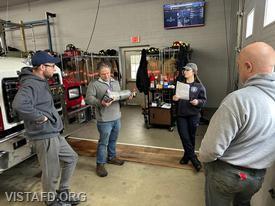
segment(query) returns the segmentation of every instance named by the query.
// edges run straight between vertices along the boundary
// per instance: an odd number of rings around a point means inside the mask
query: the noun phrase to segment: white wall
[[[264,18],[265,6],[265,0],[246,0],[245,3],[245,15],[243,33],[243,46],[255,41],[263,41],[269,44],[275,48],[275,22],[271,23],[272,24],[265,26],[267,27],[263,27]],[[253,33],[251,37],[245,38],[246,24],[246,18],[247,14],[251,11],[252,8],[255,8],[254,24]]]
[[[206,25],[202,27],[167,30],[163,29],[163,9],[162,7],[164,3],[174,3],[178,1],[146,0],[103,0],[101,4],[98,17],[98,20],[91,45],[88,51],[97,52],[102,49],[113,48],[118,49],[119,46],[131,46],[130,39],[131,35],[139,35],[141,39],[140,45],[148,45],[160,48],[171,46],[172,42],[176,40],[180,40],[191,43],[194,52],[191,60],[198,64],[200,77],[206,86],[208,95],[208,102],[207,107],[217,107],[226,94],[228,74],[228,58],[226,46],[225,17],[224,8],[226,9],[227,23],[228,29],[230,24],[230,17],[231,1],[211,0],[207,0],[206,13]],[[0,18],[10,20],[17,23],[20,20],[29,21],[45,19],[45,11],[57,14],[52,28],[53,40],[53,50],[60,52],[64,51],[67,44],[72,43],[77,47],[85,51],[89,40],[95,17],[98,0],[66,0],[52,1],[41,0],[10,7],[7,13],[4,7],[0,12]],[[35,35],[36,49],[47,49],[48,45],[46,27],[35,27],[34,30]],[[22,48],[20,41],[20,33],[18,32],[9,32],[8,36],[11,40],[9,45],[19,48]],[[26,33],[28,41],[28,49],[35,50],[32,34],[32,30],[28,29]],[[177,2],[192,1],[190,0],[182,0]],[[225,8],[222,2],[226,3]]]

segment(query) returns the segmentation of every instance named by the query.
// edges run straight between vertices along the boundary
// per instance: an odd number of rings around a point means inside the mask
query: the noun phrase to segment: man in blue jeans
[[[244,87],[229,94],[222,102],[220,106],[212,118],[199,150],[199,157],[201,161],[205,163],[205,173],[206,179],[205,186],[206,206],[249,206],[252,196],[260,189],[264,179],[266,168],[271,167],[275,160],[275,91],[275,75],[273,71],[275,63],[275,53],[273,48],[264,42],[255,42],[242,49],[239,55],[237,62],[238,66],[239,78]]]
[[[114,101],[105,97],[108,92],[116,92],[120,91],[120,87],[119,82],[111,77],[111,66],[109,62],[100,62],[97,67],[99,74],[100,78],[97,80],[89,83],[86,95],[86,103],[94,106],[96,110],[97,127],[100,135],[97,148],[97,163],[96,172],[98,176],[103,177],[107,176],[108,173],[105,167],[105,162],[112,164],[119,165],[123,165],[124,161],[117,158],[116,155],[116,143],[121,126],[120,117],[121,119],[121,114],[119,101]]]

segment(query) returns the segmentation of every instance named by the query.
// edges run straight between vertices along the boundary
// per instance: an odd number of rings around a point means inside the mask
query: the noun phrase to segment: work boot
[[[101,163],[97,163],[96,172],[96,174],[100,177],[104,177],[108,175],[108,173],[104,166],[105,165]]]
[[[184,155],[181,159],[179,163],[183,165],[188,164],[189,160],[190,159],[186,156],[188,155]]]
[[[111,159],[109,159],[108,158],[107,163],[121,166],[122,165],[123,165],[125,161],[123,160],[121,160],[116,157],[115,157]]]
[[[191,159],[191,161],[193,165],[197,172],[199,172],[200,171],[202,167],[201,163],[198,159],[196,155],[195,157]]]
[[[57,197],[61,202],[69,204],[73,206],[78,205],[80,203],[80,199],[76,194],[72,193],[70,193],[68,189],[63,189],[65,190],[59,190],[55,191],[57,192]]]

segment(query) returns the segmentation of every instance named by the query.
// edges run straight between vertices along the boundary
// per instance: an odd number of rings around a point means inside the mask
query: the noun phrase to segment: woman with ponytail
[[[206,96],[206,91],[198,76],[198,66],[194,63],[188,63],[183,69],[183,83],[190,85],[189,96],[189,100],[180,99],[180,97],[176,95],[173,96],[173,100],[177,103],[177,125],[178,131],[184,150],[184,154],[181,160],[180,159],[180,164],[188,164],[189,160],[190,160],[196,170],[196,171],[200,171],[202,166],[195,153],[195,138],[196,130],[199,124],[200,114],[201,109],[205,104],[207,99]]]

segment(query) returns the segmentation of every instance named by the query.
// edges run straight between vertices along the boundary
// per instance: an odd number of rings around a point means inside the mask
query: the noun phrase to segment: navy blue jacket
[[[196,82],[192,82],[194,83],[190,83],[189,98],[190,100],[184,100],[180,99],[177,103],[177,116],[180,117],[185,117],[190,116],[199,115],[200,112],[202,107],[206,104],[207,99],[206,94],[206,90],[204,86],[200,83]],[[199,101],[198,105],[195,106],[190,103],[191,100],[194,100],[192,99],[196,99]]]

